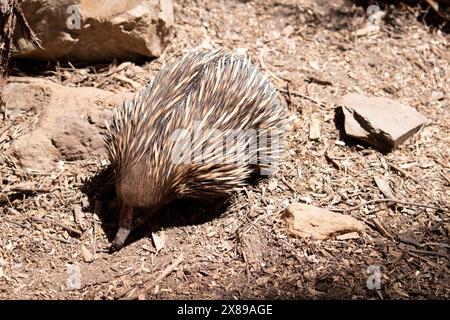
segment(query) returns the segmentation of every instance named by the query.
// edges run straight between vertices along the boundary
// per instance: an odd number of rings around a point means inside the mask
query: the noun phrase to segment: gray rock
[[[133,60],[145,57],[158,57],[163,50],[168,33],[173,22],[173,7],[172,0],[100,0],[94,1],[72,0],[23,0],[21,4],[24,14],[33,30],[42,42],[43,49],[35,48],[23,39],[18,40],[22,51],[15,56],[39,60],[63,60],[92,62],[117,60]]]
[[[342,109],[344,116],[344,126],[346,134],[351,137],[361,140],[377,148],[382,151],[389,151],[397,147],[416,132],[424,125],[428,123],[428,119],[413,108],[384,97],[368,97],[358,94],[349,94],[343,97]]]
[[[328,210],[309,205],[297,203],[292,203],[285,211],[282,217],[286,220],[288,232],[293,235],[302,238],[311,238],[319,240],[324,240],[334,238],[338,236],[356,232],[363,235],[365,228],[363,224],[351,216],[328,211]],[[355,238],[353,234],[352,238]]]

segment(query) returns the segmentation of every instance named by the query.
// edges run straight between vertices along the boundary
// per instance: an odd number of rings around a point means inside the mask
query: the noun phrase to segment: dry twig
[[[418,180],[412,176],[404,170],[397,166],[393,164],[388,162],[389,167],[390,167],[396,171],[400,173],[406,177],[409,178],[415,182],[418,183]]]
[[[446,212],[450,212],[450,210],[445,208],[425,204],[417,203],[402,201],[394,199],[374,199],[376,200],[371,200],[360,204],[350,208],[343,210],[346,211],[351,211],[356,210],[366,205],[378,203],[391,202],[403,205],[421,207],[431,209],[438,210]]]
[[[79,236],[83,235],[82,234],[82,232],[69,226],[68,226],[61,222],[44,218],[32,218],[32,221],[39,222],[43,222],[51,224],[56,225],[70,232]]]
[[[158,284],[160,282],[171,273],[172,273],[177,266],[184,261],[184,259],[183,255],[180,255],[175,261],[166,268],[164,270],[153,282],[145,286],[143,290],[129,297],[125,298],[127,300],[135,300],[139,298],[143,295],[144,296],[152,290],[154,286]]]
[[[296,96],[310,101],[320,106],[325,108],[328,107],[324,102],[317,100],[309,96],[303,94],[299,92],[283,89],[279,89],[279,91],[287,94],[290,95],[290,94]]]
[[[31,29],[26,19],[20,6],[19,0],[0,0],[0,93],[6,81],[9,69],[10,60],[13,50],[18,48],[17,40],[14,36],[16,29],[16,24],[18,24],[19,29],[24,39],[38,47],[40,47],[40,41]],[[0,107],[3,102],[4,103],[0,94]]]

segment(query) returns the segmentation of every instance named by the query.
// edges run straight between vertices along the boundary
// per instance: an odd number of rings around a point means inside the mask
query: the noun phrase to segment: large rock
[[[105,122],[111,118],[113,107],[130,98],[132,94],[124,93],[118,94],[94,88],[80,88],[66,87],[47,80],[35,78],[20,78],[18,82],[9,83],[4,90],[4,97],[7,104],[8,116],[13,119],[21,114],[25,114],[37,120],[28,128],[28,132],[13,141],[10,150],[24,168],[45,171],[52,170],[59,160],[75,160],[86,159],[93,156],[106,156],[102,134],[105,128]]]
[[[365,228],[363,224],[351,216],[332,212],[330,211],[309,205],[297,203],[292,203],[285,211],[282,216],[287,222],[287,228],[289,233],[300,238],[310,238],[320,240],[324,240],[334,238],[346,234],[354,232],[360,234],[364,233]]]
[[[345,120],[344,126],[346,134],[351,137],[361,140],[383,151],[388,151],[397,147],[421,128],[425,124],[429,121],[427,118],[412,108],[387,98],[381,97],[368,97],[358,94],[348,94],[343,97],[342,108]]]
[[[109,61],[115,58],[121,60],[133,60],[145,57],[156,57],[161,54],[170,27],[173,23],[173,11],[172,0],[23,0],[21,5],[25,15],[31,27],[42,41],[43,50],[35,48],[22,39],[18,42],[23,50],[16,57],[28,58],[40,60],[62,60],[96,62],[101,61]]]

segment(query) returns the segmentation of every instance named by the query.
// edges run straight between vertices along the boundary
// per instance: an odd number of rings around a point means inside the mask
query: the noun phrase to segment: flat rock
[[[361,140],[371,145],[384,152],[389,151],[397,147],[416,132],[429,121],[426,117],[419,113],[415,109],[385,97],[368,97],[358,94],[348,94],[343,97],[342,105],[342,109],[344,116],[344,126],[346,134],[351,137]]]
[[[63,60],[92,62],[117,60],[134,60],[146,57],[158,57],[164,48],[170,28],[173,24],[173,5],[172,0],[98,0],[94,1],[82,0],[23,0],[21,4],[24,14],[31,27],[42,42],[42,49],[33,47],[23,39],[18,40],[22,51],[15,56],[17,57],[41,60]]]
[[[340,235],[349,234],[355,232],[363,235],[365,228],[361,222],[350,216],[332,212],[324,209],[309,205],[297,203],[292,203],[285,211],[282,217],[286,220],[288,233],[301,238],[311,238],[319,240],[324,240],[334,238]]]
[[[69,161],[86,159],[95,156],[106,156],[102,134],[106,127],[105,122],[111,118],[113,107],[132,97],[132,93],[114,93],[94,88],[86,87],[82,88],[66,87],[47,80],[35,78],[20,78],[10,83],[4,89],[4,96],[7,106],[8,118],[13,119],[21,115],[36,120],[27,128],[26,133],[13,140],[9,150],[19,161],[23,168],[37,170],[45,172],[53,169],[58,161],[63,160]]]

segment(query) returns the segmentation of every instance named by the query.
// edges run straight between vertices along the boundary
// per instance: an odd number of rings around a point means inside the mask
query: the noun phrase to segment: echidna
[[[267,170],[264,174],[269,173],[280,152],[280,144],[286,123],[287,112],[277,97],[277,92],[268,79],[246,58],[220,50],[206,52],[193,50],[179,60],[163,67],[149,84],[138,93],[130,103],[118,108],[108,129],[106,140],[109,157],[115,173],[115,187],[120,207],[119,228],[111,246],[113,251],[121,248],[135,223],[133,209],[145,209],[146,215],[151,215],[176,198],[201,198],[227,195],[246,184],[256,170]]]

